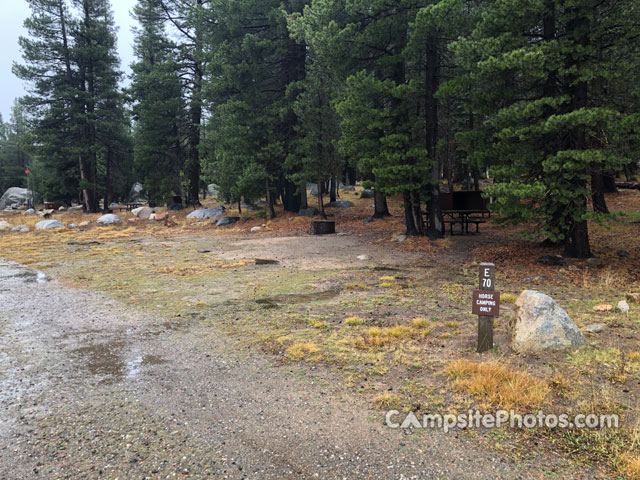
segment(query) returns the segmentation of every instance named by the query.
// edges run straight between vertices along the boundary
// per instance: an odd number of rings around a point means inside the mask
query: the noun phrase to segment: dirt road
[[[436,431],[414,436],[382,426],[381,413],[372,411],[336,386],[331,373],[280,365],[266,356],[239,350],[209,324],[193,319],[155,318],[90,290],[70,289],[21,266],[0,261],[0,479],[59,478],[253,478],[257,479],[338,478],[439,478],[448,479],[539,478],[545,475],[538,465],[525,465],[479,447],[467,436]]]

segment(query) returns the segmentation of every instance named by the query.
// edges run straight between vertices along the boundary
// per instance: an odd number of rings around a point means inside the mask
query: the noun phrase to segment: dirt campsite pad
[[[325,237],[307,236],[308,221],[285,216],[271,223],[256,216],[224,230],[174,217],[178,225],[172,229],[156,223],[0,235],[0,246],[4,259],[28,265],[32,270],[5,262],[0,269],[0,320],[2,324],[2,452],[0,478],[41,477],[165,478],[173,474],[187,478],[596,478],[632,474],[637,453],[634,439],[640,378],[638,343],[639,306],[631,303],[629,313],[592,311],[597,303],[615,303],[639,287],[637,275],[639,254],[636,218],[620,217],[614,236],[607,225],[593,225],[594,246],[605,265],[594,267],[585,262],[568,260],[558,266],[538,263],[537,258],[558,253],[519,238],[509,229],[487,224],[482,235],[447,238],[432,245],[425,239],[395,241],[401,227],[397,206],[391,205],[396,216],[364,227],[365,206],[337,215],[339,234]],[[507,407],[522,412],[570,413],[611,412],[621,415],[623,428],[601,430],[515,429],[393,430],[383,424],[389,409],[419,414],[465,412],[470,408],[488,412]],[[538,355],[515,355],[508,347],[507,326],[516,296],[524,289],[534,289],[552,296],[584,331],[592,324],[605,324],[599,333],[586,333],[588,346]],[[480,261],[495,262],[502,306],[491,353],[475,354],[476,322],[470,311]],[[640,207],[640,195],[623,194],[610,201],[628,210]],[[250,229],[262,222],[265,231],[251,234]],[[623,243],[630,257],[617,255]]]

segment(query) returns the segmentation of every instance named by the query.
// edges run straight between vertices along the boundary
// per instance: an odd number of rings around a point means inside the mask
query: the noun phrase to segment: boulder
[[[587,260],[587,265],[592,268],[599,268],[603,267],[604,263],[602,259],[598,257],[593,257],[588,259]]]
[[[114,225],[119,224],[121,223],[121,219],[117,215],[111,214],[106,214],[97,219],[96,223],[99,225]]]
[[[261,226],[254,226],[256,227],[252,227],[250,231],[253,233],[261,231],[264,228]]]
[[[585,331],[592,333],[599,333],[603,331],[606,327],[607,325],[603,323],[595,323],[597,324],[592,324],[585,327],[584,328]]]
[[[400,236],[396,237],[395,241],[400,243],[406,241],[408,237],[406,236],[408,235],[398,235]]]
[[[27,205],[32,198],[33,192],[27,189],[18,187],[14,187],[7,189],[0,199],[0,211],[9,208],[16,209],[22,206]]]
[[[362,191],[360,195],[360,198],[366,199],[370,199],[374,198],[374,193],[372,190],[366,189]]]
[[[144,206],[145,207],[140,207],[132,210],[132,214],[136,217],[140,218],[141,219],[149,219],[149,218],[153,212],[153,211],[150,207]]]
[[[28,232],[29,228],[27,225],[19,225],[17,226],[12,228],[11,230],[14,232],[20,232],[24,230],[22,229],[27,229]],[[0,230],[2,229],[0,225]]]
[[[624,313],[628,313],[630,309],[630,307],[626,300],[622,300],[618,302],[616,309],[617,312]]]
[[[9,230],[13,228],[13,225],[5,221],[0,221],[0,231]]]
[[[566,261],[561,256],[557,255],[545,255],[536,259],[536,263],[543,265],[550,266],[561,266],[566,264]]]
[[[68,211],[79,211],[83,210],[84,207],[81,205],[77,205],[79,206],[73,206],[68,208]]]
[[[556,349],[574,346],[583,346],[586,342],[582,333],[570,318],[566,311],[559,306],[551,297],[533,290],[525,290],[518,298],[515,304],[515,316],[510,321],[508,327],[511,340],[511,348],[518,353],[538,352],[550,349]]]
[[[66,209],[64,206],[60,206],[58,209],[59,212],[63,212],[67,210]]]
[[[326,207],[331,208],[349,208],[354,206],[354,203],[350,201],[334,201],[336,202],[331,202],[326,204]]]
[[[187,215],[186,219],[196,219],[201,220],[205,218],[209,218],[213,220],[220,216],[224,214],[225,210],[225,206],[221,206],[216,208],[200,209],[194,211]]]
[[[164,213],[157,213],[150,216],[150,219],[157,221],[164,221],[168,219],[169,218],[169,214],[166,212]]]
[[[85,228],[89,226],[90,226],[91,222],[89,221],[83,221],[78,225],[80,229],[81,228]]]
[[[35,228],[38,230],[47,230],[54,229],[65,228],[64,224],[57,220],[44,220],[37,223],[36,222]]]
[[[31,209],[27,209],[24,213],[24,215],[32,215],[36,213],[36,212],[32,207]]]
[[[216,222],[216,226],[230,225],[240,220],[240,217],[223,217]]]
[[[74,229],[78,228],[78,225],[74,223],[72,223],[68,225],[69,230],[70,229]]]
[[[301,216],[314,216],[318,214],[319,210],[315,207],[309,207],[305,209],[300,209],[299,214]]]
[[[140,182],[136,182],[132,187],[127,198],[127,203],[142,203],[148,201],[144,193],[144,187]]]

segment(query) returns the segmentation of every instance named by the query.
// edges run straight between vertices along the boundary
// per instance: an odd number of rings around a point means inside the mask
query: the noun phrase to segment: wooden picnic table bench
[[[475,233],[479,233],[479,225],[488,221],[491,217],[491,213],[487,207],[487,200],[483,198],[480,191],[458,191],[456,192],[445,192],[440,194],[441,206],[441,211],[443,216],[442,233],[445,236],[447,224],[449,226],[450,234],[454,236],[454,225],[460,225],[460,234],[469,234],[469,224],[475,224]]]
[[[124,211],[131,211],[135,209],[144,206],[140,203],[132,202],[134,203],[127,203],[112,207],[113,210],[117,210],[121,212]]]

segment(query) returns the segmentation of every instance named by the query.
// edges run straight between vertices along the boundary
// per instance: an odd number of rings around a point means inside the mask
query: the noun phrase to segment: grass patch
[[[401,397],[397,395],[386,392],[381,394],[374,397],[374,401],[377,405],[379,407],[385,410],[390,410],[394,409],[399,411],[402,407],[403,402]]]
[[[314,343],[296,343],[286,349],[286,353],[292,360],[301,361],[303,360],[316,361],[321,357],[321,348]]]
[[[430,327],[431,327],[432,323],[431,321],[425,318],[415,318],[410,321],[410,326],[417,329],[426,329]]]
[[[550,389],[546,382],[541,381],[525,372],[512,369],[501,363],[494,361],[479,363],[464,359],[459,359],[450,363],[447,370],[448,375],[453,381],[454,389],[467,393],[481,401],[494,405],[500,406],[508,410],[518,408],[528,410],[538,408],[544,404]]]
[[[517,295],[509,293],[502,293],[500,296],[500,302],[503,303],[510,303],[512,304],[516,302],[518,297]]]
[[[359,317],[349,317],[344,320],[344,324],[349,326],[353,326],[362,325],[365,323],[365,320]]]

